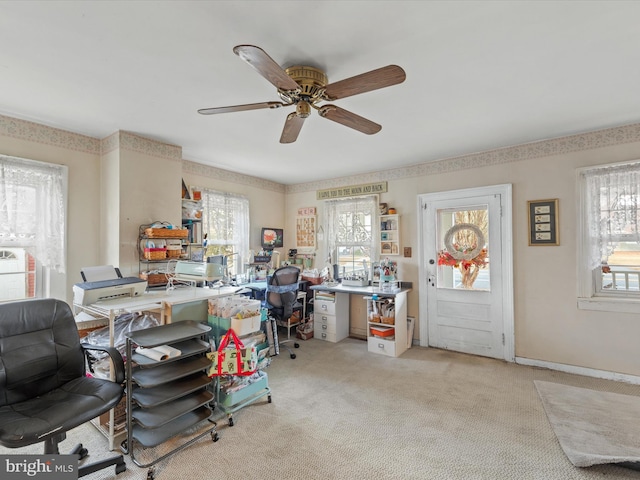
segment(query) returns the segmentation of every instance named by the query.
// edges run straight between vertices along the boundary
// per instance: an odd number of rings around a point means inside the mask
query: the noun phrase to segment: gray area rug
[[[562,448],[571,462],[579,467],[610,463],[621,463],[632,468],[640,463],[640,397],[593,390],[543,381],[535,380],[534,384],[543,403],[544,409]]]

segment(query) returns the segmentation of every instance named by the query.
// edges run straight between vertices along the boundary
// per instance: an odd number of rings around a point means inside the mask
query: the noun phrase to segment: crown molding
[[[523,144],[429,162],[403,167],[373,172],[366,174],[335,178],[323,181],[304,183],[286,186],[286,193],[299,193],[349,185],[354,182],[365,183],[441,174],[450,172],[527,160],[613,146],[628,143],[640,142],[640,123],[623,126]]]

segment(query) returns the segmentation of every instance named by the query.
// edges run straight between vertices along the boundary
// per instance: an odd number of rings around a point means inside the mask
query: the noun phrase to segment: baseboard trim
[[[624,382],[632,384],[640,384],[640,376],[631,375],[582,367],[532,359],[520,357],[516,357],[515,362],[518,364],[543,368],[592,377]]]

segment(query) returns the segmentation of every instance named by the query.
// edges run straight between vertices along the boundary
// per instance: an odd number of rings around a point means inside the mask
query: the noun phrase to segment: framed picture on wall
[[[296,220],[296,248],[316,248],[316,215],[308,215],[306,216],[298,216]]]
[[[529,243],[530,246],[544,245],[550,245],[555,246],[559,245],[558,224],[558,199],[528,201],[528,211]]]

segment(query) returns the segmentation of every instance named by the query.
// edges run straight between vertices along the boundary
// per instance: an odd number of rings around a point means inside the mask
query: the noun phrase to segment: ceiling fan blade
[[[280,143],[291,143],[295,142],[304,123],[305,117],[300,116],[293,112],[287,116],[287,118],[280,139]]]
[[[261,75],[277,88],[286,92],[292,91],[296,91],[300,89],[299,85],[290,77],[286,73],[266,52],[257,46],[249,45],[237,45],[233,50],[238,56],[254,68]]]
[[[269,108],[272,109],[279,108],[285,106],[289,106],[288,104],[280,102],[264,102],[260,103],[257,103],[241,105],[221,107],[207,108],[199,109],[198,113],[205,115],[225,113],[243,111],[261,109]]]
[[[319,114],[323,117],[369,135],[377,133],[382,129],[381,125],[375,123],[363,117],[359,116],[340,107],[333,105],[325,105],[318,110]]]
[[[324,90],[323,98],[329,101],[343,98],[402,83],[406,77],[404,70],[400,67],[395,65],[390,65],[327,85]]]

